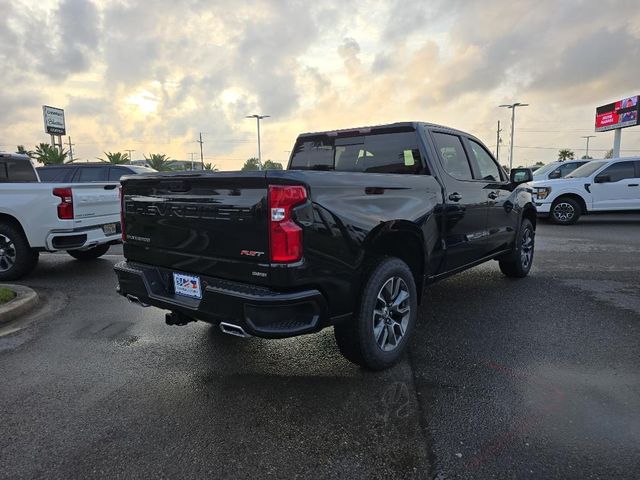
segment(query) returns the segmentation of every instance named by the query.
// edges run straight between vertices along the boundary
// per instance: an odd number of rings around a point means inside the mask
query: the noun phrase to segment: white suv
[[[605,160],[594,160],[580,167],[562,179],[535,181],[530,184],[533,189],[535,202],[539,216],[548,216],[553,223],[564,224],[574,224],[581,215],[593,212],[640,210],[640,157]]]

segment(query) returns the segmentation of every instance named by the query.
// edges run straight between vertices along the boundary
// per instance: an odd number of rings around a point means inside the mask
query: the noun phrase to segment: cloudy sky
[[[255,123],[243,117],[256,112],[273,116],[263,122],[263,157],[285,162],[296,133],[408,120],[425,120],[466,130],[480,137],[494,151],[497,120],[504,125],[502,159],[507,158],[509,112],[496,105],[515,101],[528,102],[532,106],[517,111],[515,164],[554,160],[559,148],[569,147],[584,155],[584,135],[593,134],[595,106],[640,93],[640,7],[637,0],[477,0],[384,1],[178,0],[117,1],[97,0],[28,1],[0,0],[0,150],[13,150],[16,144],[30,145],[49,140],[43,131],[42,104],[64,107],[76,155],[91,160],[105,151],[135,150],[134,159],[145,153],[165,153],[176,159],[190,158],[189,152],[198,152],[197,135],[203,131],[205,160],[225,169],[235,169],[256,152]],[[640,154],[640,126],[623,130],[622,148],[627,155]],[[613,133],[607,132],[591,140],[592,154],[601,156],[613,143]]]

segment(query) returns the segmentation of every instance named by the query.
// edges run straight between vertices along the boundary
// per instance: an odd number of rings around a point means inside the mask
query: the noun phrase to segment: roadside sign
[[[640,120],[640,107],[639,96],[634,96],[604,105],[596,108],[595,129],[596,132],[600,132],[638,125]]]
[[[44,105],[43,108],[43,113],[45,132],[51,135],[66,135],[66,131],[64,114],[64,110],[59,108]]]

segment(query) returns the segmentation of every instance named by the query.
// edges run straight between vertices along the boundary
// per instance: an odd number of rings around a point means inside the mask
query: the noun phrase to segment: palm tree
[[[33,156],[34,152],[26,150],[24,146],[25,145],[17,145],[17,149],[16,153],[21,154],[28,155],[29,157]]]
[[[164,154],[150,154],[149,157],[144,156],[146,162],[149,166],[157,171],[167,171],[171,170],[169,163],[170,160],[171,159]]]
[[[36,146],[35,152],[33,152],[35,159],[45,165],[56,164],[63,164],[67,158],[67,153],[64,149],[60,150],[45,143],[41,143]]]
[[[207,163],[205,164],[204,165],[204,170],[211,171],[219,171],[219,170],[215,164]]]
[[[569,149],[563,149],[558,152],[558,159],[559,161],[572,160],[576,157],[573,151]]]
[[[113,164],[119,165],[122,164],[128,164],[130,160],[127,153],[115,152],[104,152],[106,160],[102,158],[98,158],[99,160]]]

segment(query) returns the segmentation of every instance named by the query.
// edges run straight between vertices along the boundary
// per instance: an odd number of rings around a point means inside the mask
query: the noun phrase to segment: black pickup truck
[[[371,369],[383,369],[394,363],[404,351],[415,326],[423,289],[429,284],[489,260],[497,260],[504,275],[524,278],[532,266],[536,217],[530,189],[524,183],[532,180],[530,169],[513,169],[509,179],[480,140],[466,133],[434,124],[410,122],[299,135],[285,171],[166,173],[147,174],[125,177],[122,181],[122,227],[125,261],[116,265],[120,294],[143,306],[151,305],[168,310],[166,322],[177,326],[197,319],[218,325],[223,332],[235,335],[277,338],[312,333],[333,325],[338,348],[349,360]]]

